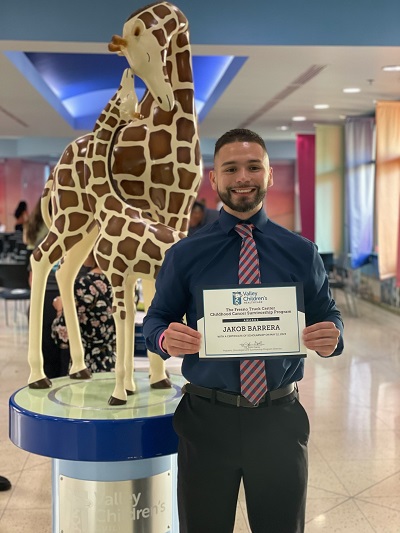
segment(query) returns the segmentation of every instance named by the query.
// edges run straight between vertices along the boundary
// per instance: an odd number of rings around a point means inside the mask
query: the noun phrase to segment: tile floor
[[[307,410],[311,421],[310,466],[306,533],[329,532],[364,533],[400,533],[400,317],[365,302],[359,302],[360,318],[348,317],[344,300],[339,292],[336,299],[342,308],[345,321],[346,349],[341,357],[325,361],[311,352],[307,361],[305,377],[300,384],[301,399]],[[5,327],[4,310],[0,305],[0,474],[7,476],[14,486],[11,491],[0,493],[0,533],[51,533],[51,490],[50,485],[51,467],[49,458],[33,455],[15,447],[8,439],[8,398],[15,390],[25,386],[28,375],[26,319],[19,315],[17,325]],[[241,493],[238,509],[235,533],[250,532],[247,522],[244,498]],[[137,365],[145,366],[146,360],[142,359]]]

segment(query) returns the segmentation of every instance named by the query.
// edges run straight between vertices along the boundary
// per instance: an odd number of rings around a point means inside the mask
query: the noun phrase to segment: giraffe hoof
[[[131,396],[135,394],[135,391],[130,390],[126,390],[126,394],[129,396]]]
[[[172,384],[170,380],[168,379],[164,379],[160,381],[152,384],[149,386],[154,389],[163,389],[172,388]]]
[[[89,369],[85,369],[83,370],[69,375],[70,379],[82,380],[91,378],[91,373]]]
[[[126,400],[122,400],[118,398],[111,396],[108,401],[108,404],[114,406],[124,405],[128,402]]]
[[[52,386],[52,382],[47,377],[42,379],[41,379],[31,383],[28,384],[29,388],[34,389],[44,389],[51,388]]]

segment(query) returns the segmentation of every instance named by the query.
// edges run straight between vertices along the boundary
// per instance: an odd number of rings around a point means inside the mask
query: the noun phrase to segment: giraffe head
[[[143,80],[155,100],[164,111],[171,111],[175,105],[172,87],[167,70],[167,57],[171,52],[170,48],[174,43],[171,38],[178,33],[188,30],[188,23],[186,17],[174,6],[165,1],[144,7],[132,14],[126,22],[123,28],[123,37],[113,35],[112,40],[108,47],[110,51],[116,52],[120,55],[124,55],[133,71]]]

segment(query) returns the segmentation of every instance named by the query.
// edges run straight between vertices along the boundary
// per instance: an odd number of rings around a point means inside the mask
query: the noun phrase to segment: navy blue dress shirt
[[[171,322],[182,322],[184,317],[188,326],[197,329],[196,299],[197,287],[238,285],[238,263],[242,239],[234,229],[239,220],[222,209],[218,220],[199,231],[193,236],[180,241],[168,251],[156,281],[156,294],[143,322],[143,331],[148,349],[166,359],[170,356],[159,348],[159,338]],[[276,224],[267,218],[266,212],[262,209],[246,222],[254,224],[253,234],[258,251],[262,283],[280,283],[303,282],[306,325],[326,321],[334,322],[341,332],[338,346],[333,355],[339,355],[343,349],[343,322],[330,292],[324,265],[314,243]],[[240,393],[239,366],[241,360],[200,360],[198,354],[186,354],[182,363],[182,373],[187,380],[197,385]],[[304,358],[291,358],[275,357],[266,359],[266,374],[269,391],[300,380],[303,376]]]

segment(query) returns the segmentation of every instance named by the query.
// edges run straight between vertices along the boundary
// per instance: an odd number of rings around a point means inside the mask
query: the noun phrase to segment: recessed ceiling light
[[[305,121],[306,119],[306,117],[302,116],[294,116],[293,118],[292,116],[292,121]]]
[[[314,104],[314,109],[320,109],[318,110],[327,109],[330,107],[328,104],[316,104],[315,106]]]
[[[361,89],[353,87],[348,87],[350,88],[344,88],[343,91],[345,93],[357,93],[361,92]]]
[[[280,126],[276,128],[277,130],[284,131],[288,130],[288,126]]]
[[[400,65],[390,65],[382,67],[382,70],[387,72],[400,71]]]

